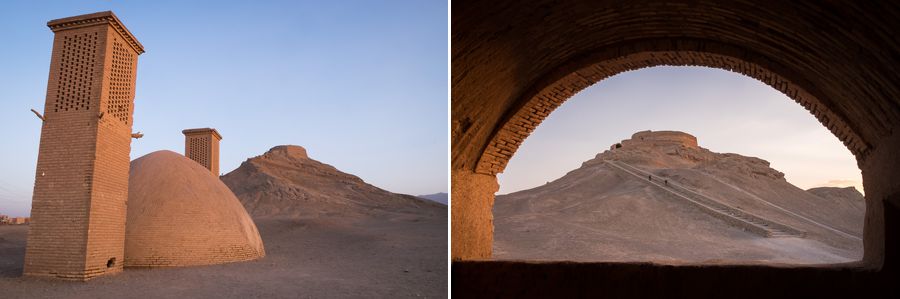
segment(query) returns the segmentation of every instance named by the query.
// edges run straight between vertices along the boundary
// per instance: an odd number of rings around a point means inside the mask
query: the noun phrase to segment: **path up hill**
[[[862,256],[862,227],[865,210],[841,200],[831,199],[800,189],[786,181],[782,173],[772,168],[766,160],[729,153],[716,153],[699,146],[695,137],[682,132],[668,131],[642,131],[611,147],[562,177],[542,186],[497,197],[494,206],[495,228],[495,258],[603,261],[720,262],[836,263],[857,260]]]

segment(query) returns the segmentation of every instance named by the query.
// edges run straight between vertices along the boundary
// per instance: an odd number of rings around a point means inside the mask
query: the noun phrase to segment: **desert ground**
[[[551,209],[529,206],[533,213],[504,213],[496,219],[494,251],[494,258],[501,260],[562,260],[581,261],[652,262],[668,264],[752,264],[757,263],[824,264],[850,262],[861,259],[861,252],[834,247],[810,238],[765,238],[732,226],[721,220],[710,217],[658,192],[635,182],[619,187],[631,194],[620,194],[598,198],[594,202],[581,203],[570,201]],[[505,204],[499,207],[506,210]]]
[[[412,196],[393,193],[368,184],[360,178],[308,157],[304,148],[297,146],[276,146],[266,153],[249,159],[222,179],[238,195],[242,205],[251,212],[267,253],[264,258],[247,262],[179,268],[127,268],[123,273],[95,278],[87,282],[70,282],[22,277],[28,226],[0,226],[0,295],[15,298],[127,298],[136,296],[162,298],[444,298],[447,294],[447,206]],[[138,159],[132,162],[132,171],[146,166]]]
[[[98,278],[85,282],[71,282],[21,277],[28,226],[0,226],[0,288],[5,298],[132,298],[136,296],[154,298],[329,298],[340,297],[363,298],[444,298],[447,293],[447,230],[445,217],[426,217],[408,213],[383,213],[376,217],[348,220],[332,217],[281,219],[273,218],[255,220],[267,251],[266,257],[256,261],[208,266],[177,268],[128,268],[121,274]]]

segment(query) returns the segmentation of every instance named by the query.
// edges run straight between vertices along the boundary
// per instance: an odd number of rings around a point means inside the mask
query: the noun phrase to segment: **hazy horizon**
[[[41,126],[40,122],[28,109],[44,110],[53,33],[46,25],[49,20],[102,11],[112,10],[147,50],[138,60],[133,131],[142,131],[146,136],[132,141],[131,160],[160,149],[183,153],[183,129],[213,127],[222,134],[220,168],[224,174],[238,167],[240,163],[277,145],[290,144],[304,146],[312,158],[358,176],[370,184],[394,192],[415,195],[448,191],[447,82],[447,3],[413,1],[371,2],[367,1],[305,2],[288,1],[227,3],[214,1],[183,2],[171,1],[133,2],[83,1],[3,1],[0,6],[0,34],[5,43],[0,52],[4,72],[0,73],[0,87],[4,91],[0,105],[0,136],[6,146],[0,148],[0,214],[20,216],[29,214]]]
[[[851,152],[808,111],[788,97],[764,83],[737,73],[714,68],[662,66],[627,72],[606,79],[578,93],[552,113],[523,143],[510,161],[505,171],[498,176],[500,188],[497,194],[505,194],[537,187],[561,177],[570,171],[579,168],[581,163],[608,149],[610,145],[629,138],[635,132],[647,130],[659,131],[668,130],[682,131],[697,136],[699,145],[714,152],[733,153],[761,158],[770,162],[772,168],[784,173],[787,181],[803,189],[822,186],[854,186],[863,193],[861,173]]]

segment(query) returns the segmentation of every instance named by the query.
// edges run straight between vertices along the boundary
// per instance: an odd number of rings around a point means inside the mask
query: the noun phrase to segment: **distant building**
[[[12,218],[11,219],[11,224],[25,224],[31,221],[30,220],[28,217],[14,217]]]
[[[8,215],[0,215],[0,224],[8,224],[10,220]]]

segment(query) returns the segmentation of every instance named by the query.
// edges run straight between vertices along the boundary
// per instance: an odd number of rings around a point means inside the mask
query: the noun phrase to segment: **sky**
[[[358,176],[369,183],[389,191],[417,195],[448,191],[448,73],[447,2],[410,0],[397,1],[0,1],[0,109],[0,214],[17,216],[29,214],[39,142],[41,123],[28,109],[43,111],[46,91],[53,34],[46,26],[48,20],[102,11],[112,10],[147,50],[138,59],[134,124],[134,129],[146,135],[132,142],[132,160],[156,150],[184,151],[183,128],[215,127],[222,135],[220,169],[224,174],[238,167],[240,163],[277,145],[291,144],[304,146],[312,158]]]
[[[604,80],[578,93],[549,115],[522,144],[499,177],[500,188],[498,195],[536,187],[559,178],[617,142],[629,138],[635,132],[646,130],[673,130],[686,132],[697,137],[699,145],[714,152],[733,153],[761,158],[770,162],[771,167],[784,173],[787,181],[803,189],[822,186],[854,186],[863,193],[861,173],[851,152],[810,113],[787,96],[757,80],[732,72],[714,68],[661,66],[622,73]]]

